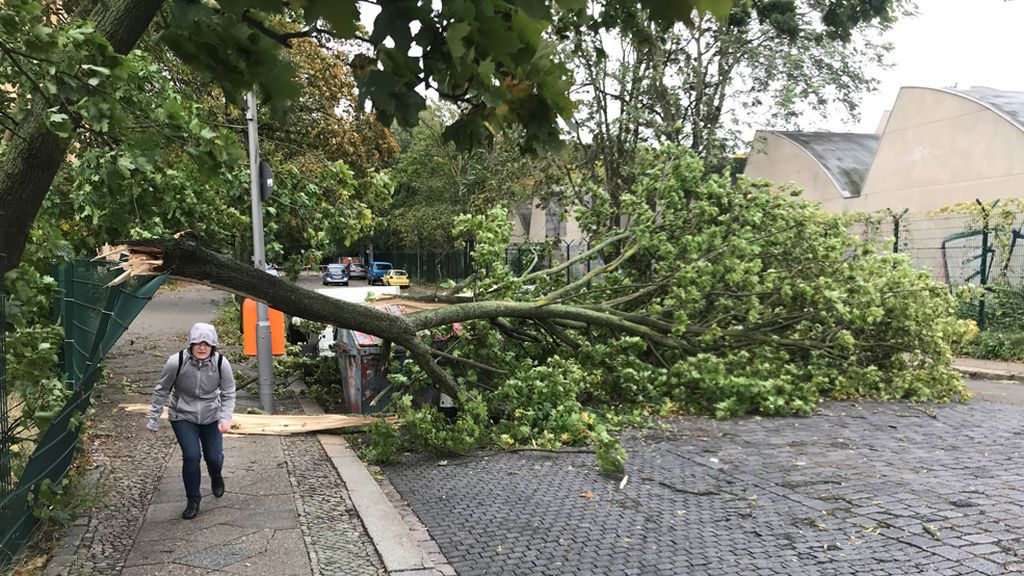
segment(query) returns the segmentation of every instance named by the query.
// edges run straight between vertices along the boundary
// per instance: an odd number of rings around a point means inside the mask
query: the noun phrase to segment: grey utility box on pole
[[[254,265],[257,269],[267,272],[265,253],[261,184],[256,101],[254,92],[250,91],[247,96],[248,141],[251,191]],[[264,302],[257,302],[256,342],[260,408],[269,413],[274,413],[274,399],[273,362],[271,336],[268,308]]]

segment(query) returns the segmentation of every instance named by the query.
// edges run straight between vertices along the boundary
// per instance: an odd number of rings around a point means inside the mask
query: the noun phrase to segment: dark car
[[[391,263],[379,261],[377,262],[372,262],[368,270],[367,275],[368,283],[372,285],[379,283],[383,286],[383,278],[386,273],[394,267]]]
[[[322,276],[322,284],[325,286],[336,284],[347,286],[349,285],[349,276],[344,265],[340,264],[328,264],[326,269]]]
[[[367,272],[365,267],[361,264],[357,263],[350,263],[348,266],[348,272],[350,279],[361,279],[365,280],[367,276]]]

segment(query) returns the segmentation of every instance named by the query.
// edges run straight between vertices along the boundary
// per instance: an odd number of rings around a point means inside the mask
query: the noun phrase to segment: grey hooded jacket
[[[176,352],[169,357],[154,389],[151,411],[147,428],[158,431],[160,418],[166,402],[169,420],[184,420],[203,425],[215,422],[230,423],[235,405],[236,391],[232,368],[228,359],[219,360],[220,354],[217,350],[217,335],[214,326],[204,323],[195,323],[189,331],[188,338],[189,345],[181,356]],[[214,348],[207,360],[199,360],[190,354],[191,344],[206,342]],[[179,356],[184,359],[179,371]]]

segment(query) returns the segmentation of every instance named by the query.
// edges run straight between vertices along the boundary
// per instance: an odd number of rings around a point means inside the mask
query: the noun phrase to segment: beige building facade
[[[559,206],[553,203],[547,206],[543,205],[536,197],[532,202],[519,205],[512,210],[509,217],[513,225],[512,242],[517,244],[522,243],[540,243],[548,241],[568,244],[582,242],[582,233],[571,209],[565,211]]]
[[[964,90],[917,87],[903,87],[877,134],[851,134],[803,132],[757,131],[744,173],[749,177],[769,179],[777,183],[791,183],[805,189],[804,198],[820,202],[825,209],[834,212],[875,211],[885,209],[921,213],[961,202],[986,201],[1009,198],[1024,198],[1024,93],[982,88]]]

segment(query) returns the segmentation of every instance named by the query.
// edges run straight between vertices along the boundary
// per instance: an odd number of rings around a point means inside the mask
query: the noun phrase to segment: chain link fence
[[[471,267],[469,251],[464,250],[455,250],[447,252],[397,251],[375,251],[373,260],[381,262],[389,262],[397,269],[405,270],[415,281],[432,282],[438,282],[449,279],[457,281],[465,278],[470,272]]]
[[[914,266],[931,274],[932,278],[949,286],[952,291],[965,285],[980,288],[978,295],[964,302],[961,308],[962,317],[974,319],[982,330],[1024,331],[1024,214],[996,210],[996,205],[983,205],[979,203],[977,211],[970,213],[915,215],[891,213],[871,223],[860,223],[850,228],[852,233],[866,239],[878,242],[887,250],[908,255]]]
[[[0,346],[0,474],[0,571],[6,568],[23,545],[38,521],[33,512],[33,502],[45,486],[60,487],[70,468],[84,427],[84,416],[100,374],[99,363],[164,281],[166,276],[138,280],[112,287],[107,285],[118,275],[107,264],[83,260],[76,260],[59,267],[55,272],[60,290],[55,307],[64,330],[63,353],[59,367],[70,395],[50,423],[31,441],[20,440],[19,453],[31,452],[16,480],[12,471],[22,466],[12,460],[11,448],[15,440],[12,436],[7,405],[11,388],[6,380],[5,357]],[[0,343],[2,343],[6,321],[3,292],[0,292]]]
[[[520,275],[528,270],[535,271],[543,270],[555,267],[578,258],[591,247],[586,240],[568,241],[561,239],[555,239],[544,242],[526,242],[513,244],[506,248],[506,262],[514,273]],[[601,258],[578,260],[564,270],[566,283],[579,279],[603,264]]]

